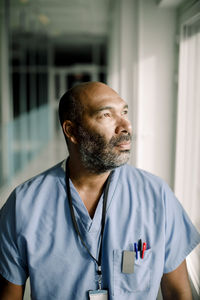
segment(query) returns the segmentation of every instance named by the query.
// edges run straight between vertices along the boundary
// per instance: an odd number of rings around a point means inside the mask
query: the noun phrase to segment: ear
[[[65,135],[72,143],[77,144],[77,140],[75,134],[75,127],[74,123],[69,120],[65,120],[62,126],[63,127],[63,131]]]

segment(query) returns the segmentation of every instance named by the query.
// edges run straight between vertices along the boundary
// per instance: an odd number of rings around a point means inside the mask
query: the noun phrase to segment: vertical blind
[[[181,25],[180,45],[179,68],[178,108],[176,153],[175,184],[175,192],[196,227],[200,232],[200,15],[197,15],[188,22]],[[188,258],[188,270],[193,283],[198,292],[200,289],[200,280],[199,276],[200,272],[200,247],[197,247]]]

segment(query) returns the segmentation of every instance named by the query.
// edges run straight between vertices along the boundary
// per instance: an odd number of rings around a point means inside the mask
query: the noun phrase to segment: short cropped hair
[[[59,114],[59,118],[61,126],[62,126],[65,120],[69,120],[77,124],[78,123],[82,120],[81,119],[83,109],[81,103],[78,101],[77,100],[74,94],[74,90],[73,88],[69,90],[61,97],[59,104],[59,108],[58,110]]]

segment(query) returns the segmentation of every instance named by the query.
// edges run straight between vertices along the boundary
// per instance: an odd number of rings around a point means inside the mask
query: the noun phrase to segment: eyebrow
[[[95,110],[95,114],[96,113],[106,110],[111,110],[114,108],[111,106],[102,106],[104,107],[100,107],[100,108]],[[123,109],[128,108],[128,107],[127,103],[126,105],[124,105]]]

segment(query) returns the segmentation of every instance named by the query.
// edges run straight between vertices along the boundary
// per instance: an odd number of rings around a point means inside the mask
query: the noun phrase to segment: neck
[[[84,167],[80,162],[78,162],[71,157],[70,157],[68,166],[69,168],[70,178],[75,186],[80,189],[83,188],[97,189],[102,188],[110,173],[110,171],[103,173],[99,174],[92,172]]]
[[[80,197],[85,205],[91,218],[93,218],[99,200],[103,191],[104,184],[109,176],[110,172],[108,172],[100,174],[96,174],[92,172],[91,172],[82,166],[78,161],[80,162],[80,160],[75,159],[74,161],[72,157],[70,157],[68,166],[69,168],[70,178],[78,192]]]

